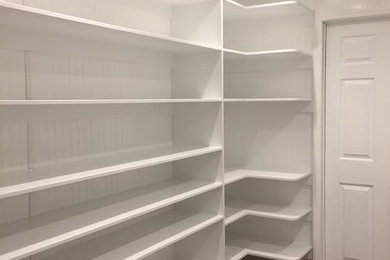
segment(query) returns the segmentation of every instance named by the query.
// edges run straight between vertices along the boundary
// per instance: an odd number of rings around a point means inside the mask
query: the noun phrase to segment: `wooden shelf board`
[[[313,101],[309,98],[226,98],[225,97],[224,102],[247,102],[309,102]]]
[[[299,208],[291,206],[263,204],[255,202],[236,199],[230,198],[226,198],[225,216],[225,224],[228,225],[246,216],[253,216],[289,221],[296,221],[301,219],[313,210],[310,208]]]
[[[218,216],[202,213],[188,212],[172,210],[167,212],[157,215],[141,222],[136,223],[118,231],[115,231],[89,241],[79,244],[74,247],[60,251],[54,255],[49,256],[47,259],[65,260],[72,259],[133,259],[142,259],[183,239],[222,220],[223,216]]]
[[[113,226],[134,218],[206,192],[221,187],[222,183],[210,183],[193,180],[187,180],[174,179],[167,181],[142,187],[89,202],[61,209],[17,222],[14,226],[8,225],[0,231],[1,236],[0,243],[0,259],[17,259],[29,256],[79,238]]]
[[[131,162],[83,171],[78,171],[62,175],[53,175],[55,168],[49,167],[40,167],[20,172],[13,172],[0,175],[0,199],[19,195],[27,193],[83,181],[101,177],[123,173],[129,171],[179,160],[202,155],[211,153],[221,151],[222,147],[203,147],[201,148],[185,148],[177,150],[167,151],[172,153],[166,154],[162,153],[161,156],[157,156]],[[61,168],[60,165],[56,168]]]
[[[218,98],[200,98],[198,99],[82,99],[60,100],[0,100],[0,106],[19,106],[42,105],[88,105],[111,104],[143,104],[176,103],[203,103],[222,102],[222,99]]]
[[[251,255],[261,257],[273,259],[284,260],[300,260],[312,250],[312,246],[310,245],[302,244],[294,242],[292,243],[285,243],[277,244],[258,241],[254,241],[253,239],[247,239],[235,234],[227,234],[226,251],[226,259],[233,260],[237,260],[241,259],[247,255]]]
[[[266,51],[249,51],[249,52],[230,49],[224,47],[224,52],[225,60],[230,61],[241,61],[271,59],[299,59],[308,58],[312,57],[312,54],[303,50],[293,49],[268,50]]]
[[[299,1],[293,0],[289,0],[275,1],[271,3],[250,5],[244,5],[236,1],[232,0],[224,0],[224,20],[227,22],[241,21],[256,20],[262,20],[269,19],[295,16],[312,15],[314,14],[314,10],[303,4]]]
[[[226,171],[224,176],[225,178],[225,184],[229,184],[240,180],[246,178],[251,178],[271,180],[288,181],[298,181],[307,177],[311,175],[310,173],[291,173],[279,172],[265,171],[261,171],[245,169],[232,169]]]
[[[220,51],[221,47],[176,38],[155,33],[142,31],[121,26],[114,25],[96,21],[63,14],[11,3],[1,0],[0,3],[0,26],[3,28],[8,28],[12,30],[20,30],[28,32],[34,31],[42,33],[48,33],[53,37],[55,34],[78,38],[82,37],[96,41],[100,41],[104,42],[109,41],[116,44],[172,53],[195,53],[211,51]]]

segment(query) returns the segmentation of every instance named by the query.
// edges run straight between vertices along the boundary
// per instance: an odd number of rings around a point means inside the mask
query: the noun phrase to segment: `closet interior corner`
[[[302,1],[238,0],[7,0],[0,1],[0,259],[66,259],[235,260],[250,255],[272,259],[301,260],[312,251],[312,177],[313,73],[312,44],[314,11]]]

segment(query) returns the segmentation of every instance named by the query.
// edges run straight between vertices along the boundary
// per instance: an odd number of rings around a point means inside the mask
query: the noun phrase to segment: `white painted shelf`
[[[115,232],[115,231],[101,237],[80,244],[75,247],[61,251],[44,259],[68,260],[69,259],[96,259],[125,259],[130,260],[142,259],[157,251],[166,248],[174,243],[210,226],[224,219],[219,215],[214,216],[210,214],[172,210],[165,213],[159,214],[139,223],[137,222],[129,227]]]
[[[243,103],[248,102],[309,102],[313,101],[309,98],[226,98],[225,97],[224,102],[234,103],[235,102],[239,102]]]
[[[161,151],[159,155],[152,157],[126,163],[104,167],[82,171],[76,171],[69,173],[62,173],[59,169],[66,168],[61,165],[44,167],[39,167],[19,172],[12,172],[0,175],[1,184],[0,185],[0,199],[55,187],[96,178],[123,173],[129,171],[179,160],[211,153],[221,151],[222,147],[204,147],[200,148],[185,148]],[[83,165],[83,161],[79,164]]]
[[[224,0],[224,18],[226,22],[240,21],[255,20],[260,20],[276,18],[279,19],[282,17],[291,16],[298,16],[309,15],[314,13],[314,11],[299,1],[295,0],[291,0],[274,1],[271,3],[261,4],[245,5],[233,0]]]
[[[301,219],[313,210],[310,208],[297,208],[293,206],[274,205],[266,204],[262,204],[255,202],[238,199],[226,198],[225,215],[225,224],[228,225],[246,216],[253,216],[289,221],[296,221]]]
[[[278,50],[256,51],[245,51],[235,50],[224,48],[224,54],[225,60],[230,61],[238,61],[259,60],[282,59],[299,59],[308,58],[312,57],[312,54],[306,51],[295,49],[282,49]]]
[[[238,260],[243,258],[244,256],[249,255],[273,259],[284,260],[300,260],[307,254],[312,250],[312,246],[295,242],[291,243],[285,243],[281,242],[280,244],[263,242],[245,238],[235,234],[227,234],[226,251],[226,259],[231,260]]]
[[[139,47],[159,51],[163,51],[173,53],[195,53],[209,51],[220,51],[221,47],[184,40],[162,35],[155,33],[142,31],[121,26],[114,25],[96,21],[63,14],[11,3],[0,1],[0,25],[3,29],[8,28],[12,30],[16,29],[28,32],[34,31],[36,32],[70,36],[79,37],[81,35],[94,41],[110,42],[114,44],[119,44],[130,47]]]
[[[228,169],[225,173],[225,184],[229,184],[235,182],[236,182],[245,178],[250,178],[270,180],[287,181],[298,181],[303,179],[311,175],[311,173],[291,173],[279,172],[265,171],[261,171],[245,169]]]
[[[213,103],[222,102],[222,99],[218,98],[200,98],[198,99],[82,99],[60,100],[0,100],[0,106],[19,106],[42,105],[90,105],[113,104],[150,104],[181,103]]]
[[[222,183],[211,183],[193,180],[188,180],[172,179],[172,180],[146,186],[142,187],[90,202],[62,209],[33,217],[28,219],[23,222],[17,222],[15,226],[9,225],[0,232],[1,236],[0,243],[0,259],[16,259],[32,255],[87,235],[110,227],[119,224],[136,217],[206,192],[221,187]],[[11,230],[11,234],[7,234],[7,230]],[[12,230],[19,230],[14,234]]]

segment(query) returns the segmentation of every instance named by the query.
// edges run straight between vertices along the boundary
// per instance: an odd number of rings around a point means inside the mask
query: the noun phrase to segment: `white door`
[[[325,187],[326,227],[326,260],[390,260],[390,21],[375,21],[373,22],[348,24],[329,26],[327,35],[326,96],[326,156]]]

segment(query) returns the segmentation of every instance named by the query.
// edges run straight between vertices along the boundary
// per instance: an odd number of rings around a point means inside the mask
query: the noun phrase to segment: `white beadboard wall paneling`
[[[311,173],[311,163],[312,133],[311,128],[312,122],[311,105],[303,103],[256,103],[250,102],[246,103],[225,103],[225,168],[246,169],[275,172],[307,173]]]
[[[220,52],[217,53],[205,53],[193,55],[176,55],[174,58],[172,68],[172,78],[171,97],[174,98],[193,97],[200,98],[222,98],[222,56]]]
[[[298,221],[291,222],[287,221],[263,218],[251,216],[248,216],[227,226],[226,233],[226,259],[238,260],[248,254],[266,258],[286,260],[300,260],[311,251],[311,223],[304,218]]]
[[[20,51],[4,49],[0,49],[0,99],[25,99],[27,94],[26,90],[25,77],[26,79],[25,70],[25,63],[24,52]]]
[[[285,54],[294,55],[310,55],[312,51],[312,39],[314,19],[314,13],[299,2],[295,1],[286,1],[261,4],[264,1],[257,1],[258,4],[249,3],[245,6],[230,0],[224,1],[224,48],[227,49],[228,57],[237,58],[241,56],[254,58],[263,55],[281,55]]]
[[[290,72],[304,70],[313,70],[313,61],[311,56],[303,55],[295,55],[297,54],[294,50],[293,52],[281,53],[276,52],[269,55],[256,55],[245,58],[245,56],[241,55],[237,55],[236,58],[229,59],[229,57],[224,59],[224,69],[225,73],[242,72],[266,72],[271,73]],[[227,55],[225,51],[224,56]]]
[[[16,220],[25,218],[29,217],[30,212],[29,211],[29,196],[27,195],[22,195],[24,196],[20,196],[3,199],[0,200],[0,225],[2,225],[6,223],[10,223]]]
[[[217,223],[221,223],[222,217],[219,211],[223,208],[222,199],[222,189],[220,188],[180,202],[174,205],[147,214],[133,219],[101,232],[75,241],[66,245],[33,257],[34,260],[49,257],[46,259],[141,259],[177,243],[182,239],[189,238],[193,235]],[[220,228],[219,232],[223,232]]]
[[[224,88],[225,102],[288,102],[311,101],[313,81],[313,65],[310,57],[292,57],[280,59],[282,57],[277,58],[272,54],[273,58],[259,55],[258,59],[247,58],[229,60],[225,58],[224,67]]]
[[[189,4],[187,4],[184,0],[181,5],[176,5],[173,9],[171,20],[171,35],[176,38],[183,39],[193,42],[208,44],[217,48],[222,47],[222,41],[221,37],[222,33],[221,18],[222,20],[221,13],[222,0],[208,0],[210,1],[205,1]]]
[[[2,19],[0,19],[2,32],[12,31],[16,34],[26,34],[39,31],[40,35],[50,34],[79,40],[86,39],[95,43],[109,43],[110,45],[135,46],[151,49],[176,53],[191,52],[214,51],[221,48],[216,45],[211,45],[208,43],[201,43],[175,38],[161,34],[139,30],[131,28],[78,17],[26,6],[9,3],[1,0],[0,12]],[[89,4],[92,7],[99,5],[91,1],[86,1],[85,4]],[[120,1],[98,1],[108,3],[116,3]],[[76,1],[62,1],[65,5],[70,2],[76,3]],[[108,13],[107,8],[100,6],[105,13]],[[147,4],[143,1],[132,1],[141,4]],[[77,3],[75,7],[84,6]],[[126,14],[126,18],[133,17]],[[156,22],[157,25],[161,25],[161,22]],[[113,11],[113,17],[117,17]],[[145,21],[139,24],[147,24]],[[49,3],[53,1],[43,1]],[[152,2],[147,1],[148,5]],[[85,8],[87,11],[91,8]],[[160,8],[155,10],[161,10]]]
[[[4,166],[1,170],[1,176],[3,180],[0,190],[0,197],[6,197],[109,175],[113,175],[132,170],[187,158],[221,151],[221,104],[207,103],[192,103],[190,104],[139,104],[125,105],[55,106],[49,110],[42,106],[26,107],[5,107],[0,111],[3,136],[17,133],[9,124],[20,124],[28,122],[28,131],[20,132],[21,138],[11,140],[4,138],[8,143],[8,150],[15,151],[14,155],[3,158]],[[15,163],[20,167],[6,167]],[[28,167],[26,160],[26,151],[28,151]],[[28,135],[28,149],[25,141]]]
[[[89,57],[73,55],[33,51],[27,51],[23,52],[0,49],[5,61],[0,65],[2,69],[0,79],[3,84],[1,88],[1,98],[0,105],[23,105],[78,104],[116,104],[139,103],[168,103],[217,102],[221,101],[222,84],[221,73],[221,53],[197,54],[188,54],[168,55],[160,53],[152,53],[143,51],[136,53],[127,52],[126,60],[95,58],[93,53],[88,53]],[[12,62],[6,61],[12,58]]]

